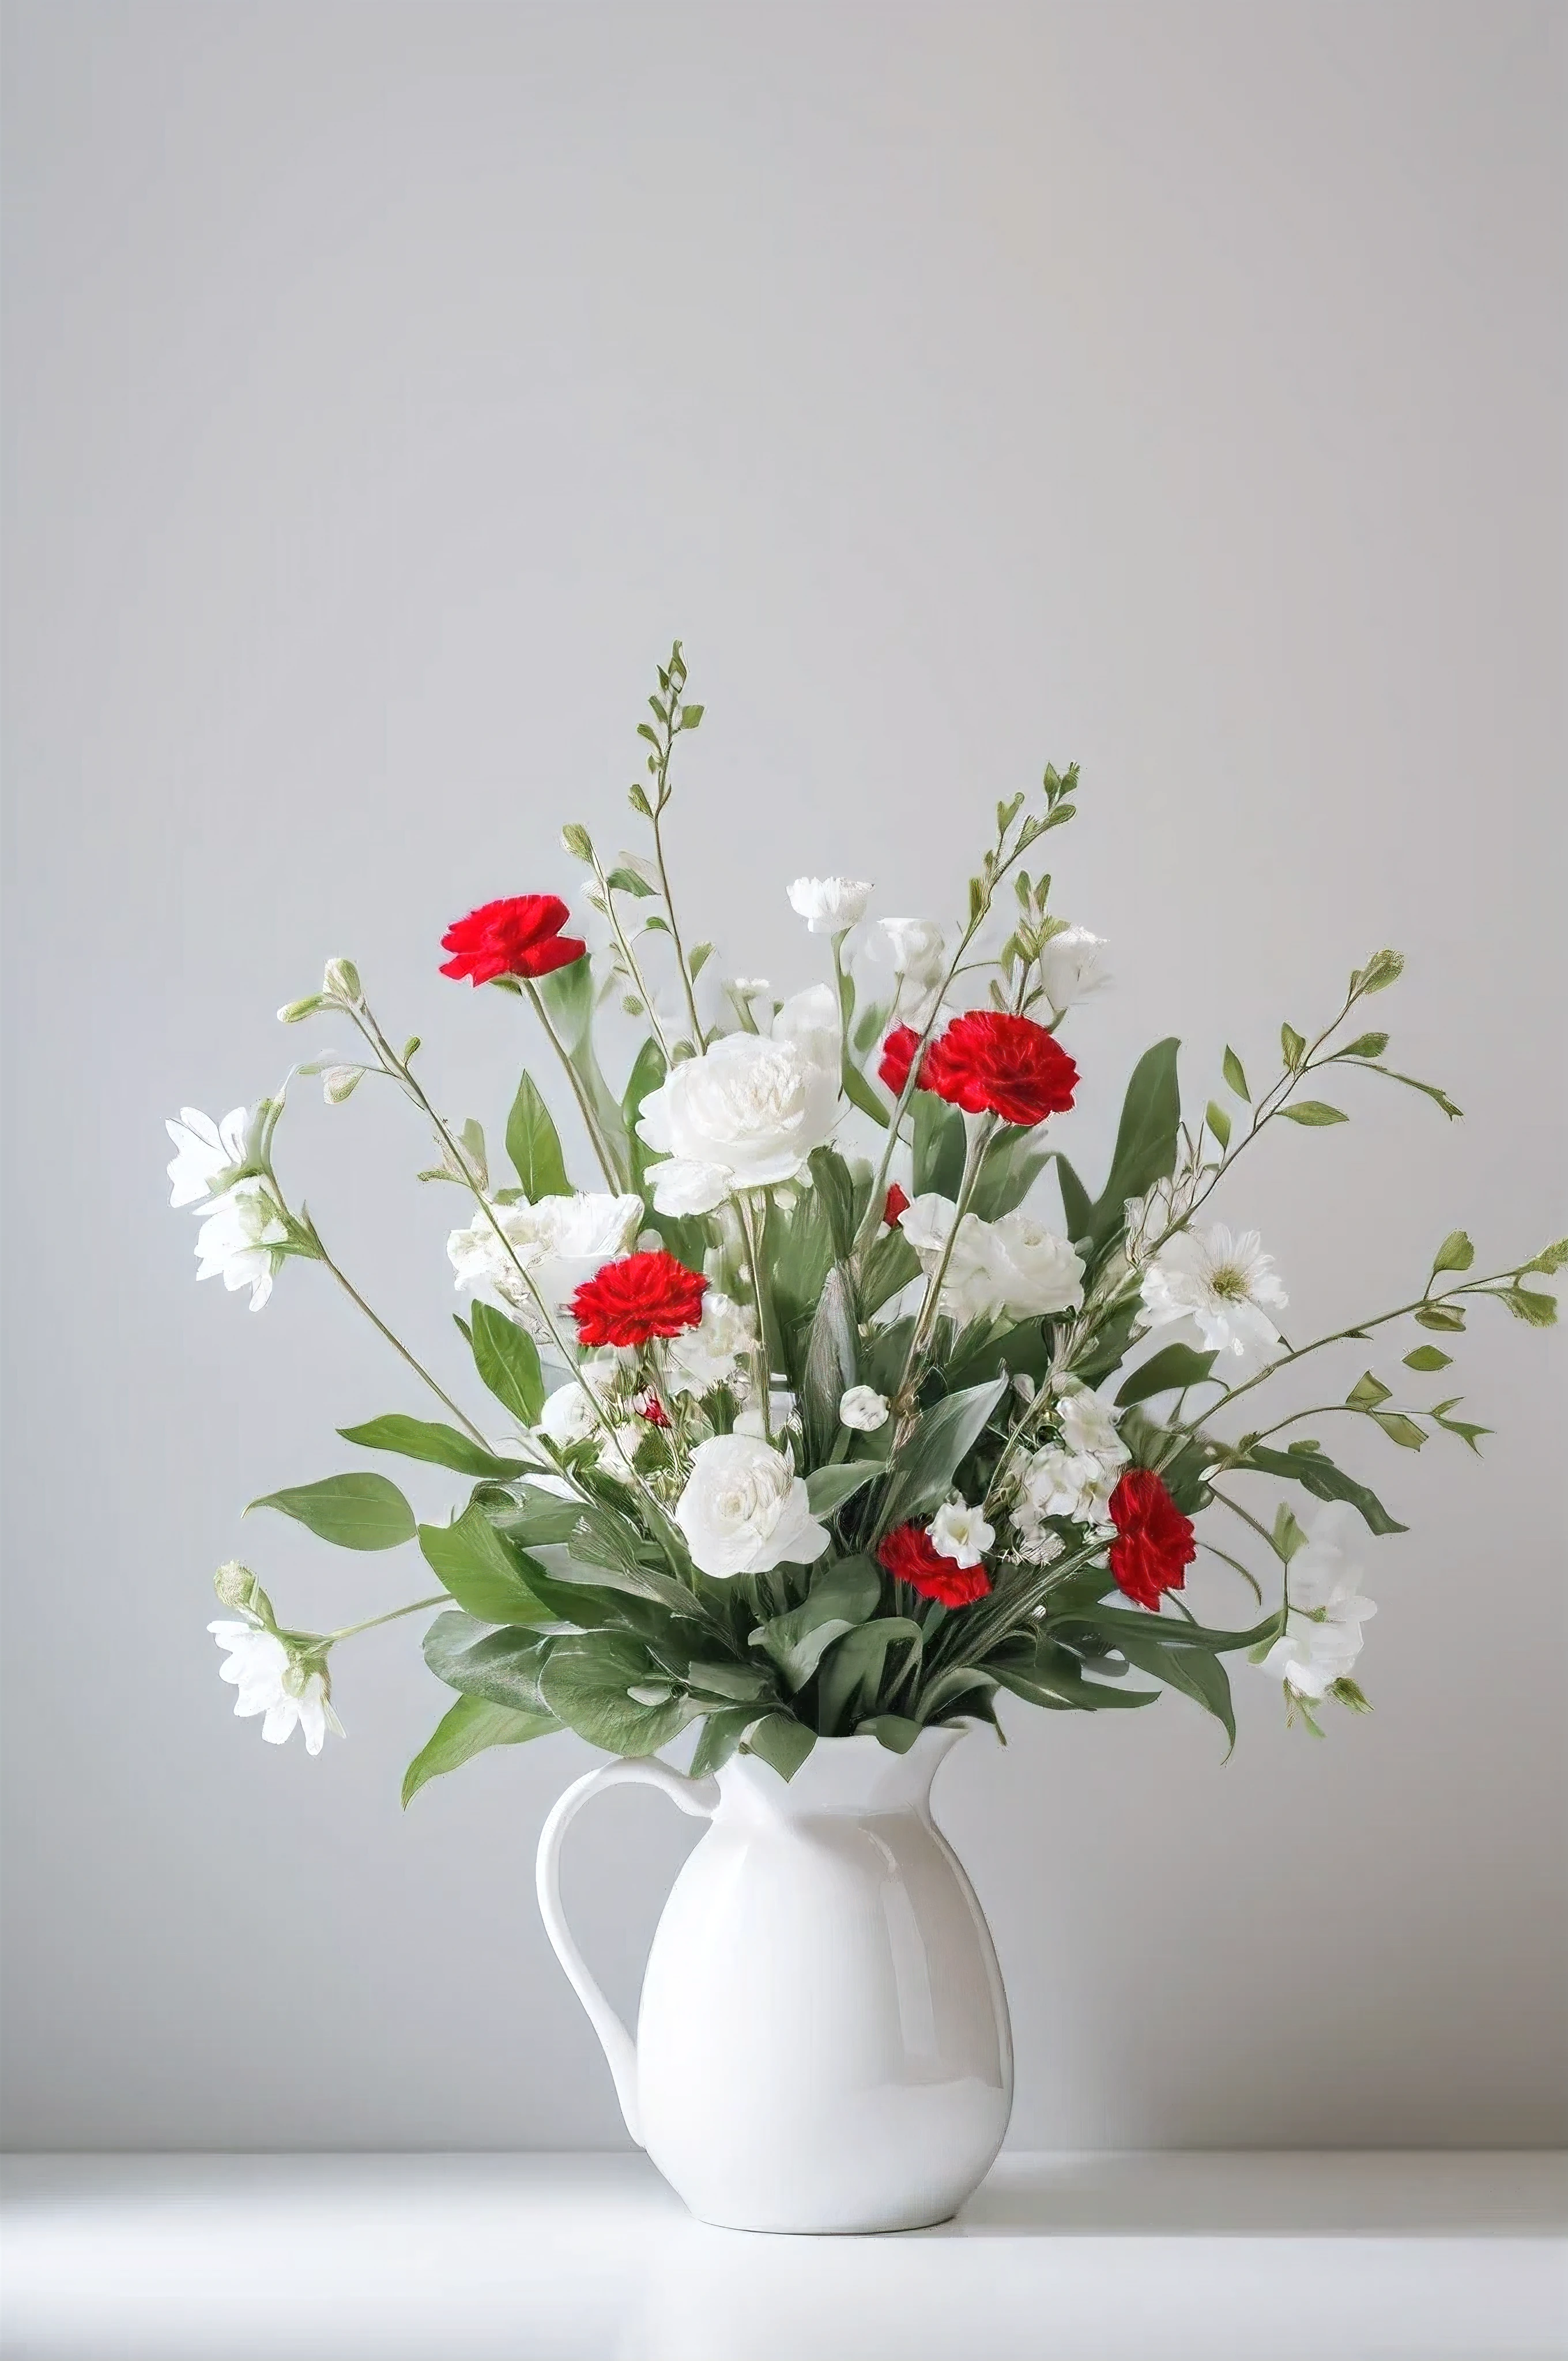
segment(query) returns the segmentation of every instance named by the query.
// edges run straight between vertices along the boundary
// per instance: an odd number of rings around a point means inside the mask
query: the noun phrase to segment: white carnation
[[[1362,1527],[1348,1503],[1333,1502],[1321,1508],[1312,1521],[1307,1543],[1289,1562],[1287,1578],[1288,1609],[1284,1631],[1262,1662],[1260,1670],[1282,1681],[1299,1697],[1320,1700],[1335,1681],[1349,1675],[1363,1647],[1362,1624],[1376,1613],[1376,1604],[1357,1591],[1363,1570],[1352,1549],[1359,1547]]]
[[[811,1512],[806,1488],[788,1457],[750,1434],[736,1433],[702,1442],[692,1455],[690,1474],[674,1512],[699,1572],[720,1578],[770,1570],[784,1563],[805,1565],[815,1561],[829,1546],[831,1535]]]
[[[573,1378],[551,1392],[542,1408],[538,1423],[540,1431],[560,1448],[567,1448],[602,1431],[592,1407],[596,1400],[602,1407],[612,1394],[622,1374],[623,1363],[614,1348],[604,1348],[583,1356]]]
[[[811,993],[798,995],[779,1011],[773,1038],[737,1031],[716,1041],[703,1055],[674,1066],[664,1083],[645,1097],[637,1126],[641,1138],[664,1160],[650,1168],[657,1211],[673,1215],[709,1212],[732,1191],[772,1186],[798,1178],[811,1152],[828,1138],[839,1113],[840,1067],[837,1018],[828,1027],[820,1000]]]
[[[1126,1464],[1130,1455],[1119,1434],[1112,1411],[1100,1396],[1086,1387],[1069,1382],[1059,1389],[1055,1416],[1064,1442],[1070,1452],[1091,1455],[1101,1459],[1108,1468],[1119,1468]]]
[[[1015,1320],[1058,1312],[1081,1304],[1084,1264],[1069,1241],[1052,1232],[1024,1208],[1018,1208],[982,1226],[981,1254],[993,1287],[993,1306]]]
[[[980,1508],[971,1507],[956,1496],[939,1508],[927,1527],[928,1538],[937,1553],[951,1560],[962,1569],[979,1565],[994,1543],[995,1533]]]
[[[1144,1274],[1142,1290],[1145,1320],[1151,1329],[1190,1317],[1209,1349],[1240,1357],[1253,1352],[1266,1352],[1282,1341],[1268,1312],[1284,1308],[1289,1301],[1255,1230],[1236,1234],[1218,1224],[1203,1233],[1179,1231],[1168,1239]]]
[[[986,1226],[976,1215],[967,1213],[959,1227],[942,1281],[938,1309],[961,1324],[988,1314],[994,1302],[994,1280],[986,1252]],[[898,1216],[898,1225],[916,1252],[923,1273],[929,1280],[940,1265],[957,1215],[957,1204],[938,1192],[927,1191],[913,1199]]]
[[[839,1420],[843,1426],[853,1431],[869,1433],[880,1430],[888,1421],[889,1404],[886,1397],[869,1385],[856,1385],[844,1391],[839,1403]]]
[[[853,927],[863,916],[873,888],[870,883],[839,876],[817,877],[800,876],[788,886],[788,898],[796,914],[806,920],[809,932],[835,934]]]
[[[554,1316],[564,1316],[576,1288],[593,1277],[605,1263],[630,1252],[643,1216],[643,1202],[639,1196],[585,1193],[493,1204],[494,1223],[481,1214],[471,1226],[451,1232],[446,1246],[459,1289],[489,1290],[532,1327],[540,1326],[538,1307],[526,1279],[530,1279]]]
[[[699,1323],[668,1341],[663,1351],[668,1387],[672,1393],[699,1395],[733,1378],[739,1362],[751,1353],[756,1340],[755,1320],[751,1311],[710,1286],[704,1294]]]
[[[1106,941],[1086,929],[1074,925],[1053,938],[1046,946],[1039,962],[1043,985],[1053,1012],[1058,1016],[1076,1003],[1112,981],[1102,961]]]

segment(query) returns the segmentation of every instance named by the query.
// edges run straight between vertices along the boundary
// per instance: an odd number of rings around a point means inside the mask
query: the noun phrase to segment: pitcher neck
[[[776,1818],[927,1810],[933,1776],[943,1760],[966,1732],[961,1725],[924,1730],[905,1754],[895,1753],[869,1735],[817,1739],[811,1752],[788,1783],[756,1755],[735,1755],[718,1773],[725,1808],[753,1810]]]

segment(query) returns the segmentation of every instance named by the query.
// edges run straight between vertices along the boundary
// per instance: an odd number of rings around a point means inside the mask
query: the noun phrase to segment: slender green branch
[[[435,1607],[455,1604],[449,1593],[444,1591],[356,1623],[320,1636],[324,1644],[334,1645],[362,1632],[417,1612]]]
[[[530,978],[525,981],[525,990],[574,1093],[592,1148],[603,1174],[614,1193],[621,1193],[625,1180],[605,1134],[590,1095],[551,1018],[535,983]],[[650,1017],[657,1032],[657,1026],[649,1008]]]
[[[321,1262],[356,1307],[456,1420],[470,1439],[488,1451],[489,1447],[488,1438],[361,1295],[326,1249],[313,1221],[307,1214],[303,1219],[316,1248],[315,1258]]]

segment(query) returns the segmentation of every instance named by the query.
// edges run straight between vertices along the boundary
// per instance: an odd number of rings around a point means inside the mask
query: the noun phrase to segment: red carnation
[[[1115,1581],[1124,1594],[1146,1609],[1157,1610],[1164,1590],[1183,1588],[1186,1567],[1197,1554],[1193,1523],[1176,1506],[1160,1476],[1152,1470],[1130,1467],[1121,1478],[1109,1501],[1109,1513],[1118,1534],[1109,1550],[1109,1564]]]
[[[992,1587],[984,1566],[963,1567],[934,1548],[927,1530],[909,1522],[890,1531],[879,1545],[876,1556],[894,1579],[906,1583],[919,1594],[951,1609],[965,1606],[987,1594]]]
[[[657,1429],[667,1429],[671,1422],[668,1413],[657,1394],[648,1393],[641,1398],[634,1405],[637,1414],[649,1425]]]
[[[878,1071],[879,1078],[895,1098],[903,1094],[920,1037],[913,1027],[906,1025],[896,1027],[886,1037]]]
[[[584,957],[586,942],[560,934],[570,915],[565,904],[554,895],[530,895],[488,903],[453,924],[443,938],[442,947],[455,955],[439,971],[455,980],[468,976],[476,986],[506,975],[536,979]]]
[[[927,1050],[919,1076],[920,1085],[969,1113],[993,1112],[1010,1124],[1029,1127],[1071,1107],[1079,1076],[1076,1065],[1046,1027],[1025,1016],[991,1010],[977,1010],[957,1016]]]
[[[897,1225],[900,1217],[904,1211],[907,1210],[911,1201],[903,1187],[895,1181],[887,1191],[882,1221],[890,1228]]]
[[[605,1264],[593,1278],[578,1287],[570,1304],[580,1342],[586,1345],[641,1346],[655,1336],[670,1338],[698,1323],[707,1279],[687,1268],[666,1251],[639,1252]]]

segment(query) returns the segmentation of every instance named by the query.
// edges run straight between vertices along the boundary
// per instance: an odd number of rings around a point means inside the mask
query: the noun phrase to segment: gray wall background
[[[181,1101],[221,1113],[303,1053],[271,1015],[329,954],[357,958],[387,1021],[427,1040],[453,1114],[499,1123],[524,1053],[519,1013],[435,973],[443,926],[481,897],[575,882],[554,831],[565,816],[620,836],[652,663],[677,630],[709,719],[691,750],[675,828],[685,904],[742,970],[810,981],[815,952],[782,884],[800,869],[839,867],[879,881],[880,907],[947,910],[997,796],[1036,779],[1047,757],[1085,766],[1083,812],[1059,843],[1061,901],[1113,941],[1118,984],[1073,1030],[1087,1092],[1073,1149],[1101,1165],[1124,1075],[1159,1031],[1187,1042],[1200,1105],[1225,1040],[1266,1066],[1279,1021],[1328,1009],[1354,961],[1385,940],[1411,958],[1380,1005],[1402,1063],[1446,1082],[1469,1122],[1390,1089],[1259,1151],[1229,1210],[1259,1223],[1292,1289],[1292,1326],[1310,1333],[1397,1300],[1453,1223],[1518,1256],[1565,1226],[1562,1213],[1561,12],[1539,5],[889,7],[95,5],[13,7],[6,74],[8,2136],[15,2146],[532,2146],[621,2138],[607,2074],[534,1916],[529,1862],[543,1814],[589,1758],[570,1740],[488,1757],[399,1814],[397,1782],[444,1697],[423,1671],[413,1626],[345,1653],[337,1700],[351,1738],[313,1763],[231,1719],[206,1622],[211,1568],[236,1551],[269,1581],[293,1619],[328,1627],[417,1592],[419,1569],[238,1518],[248,1498],[354,1457],[334,1425],[417,1408],[397,1366],[307,1268],[285,1272],[269,1307],[193,1287],[190,1218],[167,1210],[160,1123]],[[1014,1998],[1022,2145],[1543,2143],[1564,2129],[1562,1345],[1478,1319],[1455,1375],[1497,1432],[1484,1463],[1343,1446],[1409,1521],[1368,1583],[1382,1609],[1362,1664],[1376,1713],[1317,1744],[1280,1727],[1277,1692],[1243,1668],[1241,1746],[1172,1698],[1146,1718],[1012,1716],[1006,1755],[973,1741],[943,1776],[941,1809],[992,1917]],[[283,1160],[376,1301],[461,1382],[444,1246],[452,1205],[414,1184],[423,1142],[371,1094],[325,1111],[311,1090],[289,1118]],[[688,1832],[655,1798],[607,1803],[574,1836],[567,1899],[625,2000]]]

